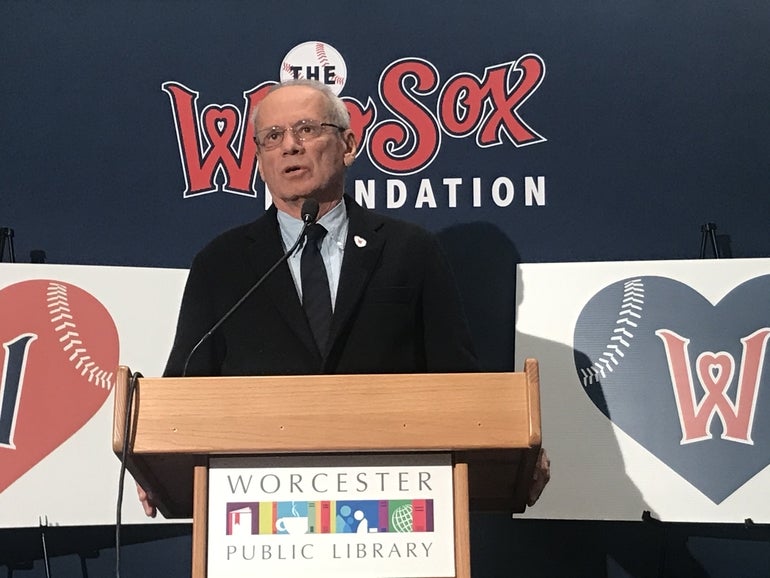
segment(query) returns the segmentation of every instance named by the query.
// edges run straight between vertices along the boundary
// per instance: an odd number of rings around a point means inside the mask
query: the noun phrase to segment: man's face
[[[345,168],[353,161],[356,148],[355,139],[351,130],[341,132],[334,127],[326,127],[318,138],[304,142],[298,141],[290,129],[284,133],[282,142],[275,149],[265,150],[261,146],[257,147],[259,173],[271,192],[276,207],[289,213],[305,198],[312,197],[322,204],[337,200],[342,197]],[[293,126],[300,120],[309,120],[319,122],[330,122],[326,96],[309,86],[287,86],[270,93],[261,101],[255,128],[258,136],[266,129],[277,126],[283,129]]]

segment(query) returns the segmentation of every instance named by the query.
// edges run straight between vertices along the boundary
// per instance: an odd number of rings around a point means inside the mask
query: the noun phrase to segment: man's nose
[[[296,135],[293,129],[289,128],[284,132],[284,137],[281,144],[284,152],[292,153],[298,151],[302,149],[304,144],[302,140]]]

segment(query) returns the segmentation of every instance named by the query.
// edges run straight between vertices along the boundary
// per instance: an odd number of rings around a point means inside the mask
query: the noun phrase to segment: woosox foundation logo
[[[538,90],[545,76],[545,63],[537,54],[526,54],[516,59],[489,66],[479,75],[469,72],[457,73],[442,84],[438,69],[429,61],[414,57],[400,58],[382,70],[378,85],[378,106],[370,96],[363,102],[351,96],[343,96],[359,146],[358,156],[367,155],[372,165],[387,177],[383,180],[355,180],[354,191],[357,202],[373,209],[380,198],[385,208],[400,208],[411,200],[415,208],[457,207],[458,196],[469,199],[469,206],[479,207],[486,202],[502,207],[510,205],[521,188],[524,206],[541,206],[546,204],[546,179],[542,174],[515,178],[504,175],[488,178],[445,175],[437,179],[422,178],[416,190],[409,191],[407,183],[399,177],[417,175],[431,165],[439,155],[444,137],[459,139],[473,138],[480,149],[502,146],[525,147],[546,141],[523,118],[518,109]],[[256,148],[253,128],[248,121],[250,111],[277,82],[266,81],[243,93],[244,103],[242,109],[232,104],[209,104],[199,109],[199,92],[170,80],[161,86],[170,99],[186,186],[182,196],[186,198],[217,192],[258,197]],[[349,73],[342,55],[330,44],[315,41],[302,43],[289,51],[280,66],[279,77],[283,81],[293,78],[314,79],[329,85],[336,94],[342,94]],[[270,203],[269,190],[263,186],[266,208]],[[435,108],[430,108],[426,103],[427,97],[436,98]]]

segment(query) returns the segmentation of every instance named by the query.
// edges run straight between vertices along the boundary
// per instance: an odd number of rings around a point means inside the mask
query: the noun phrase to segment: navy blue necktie
[[[303,300],[303,308],[305,312],[318,347],[323,355],[329,333],[332,314],[331,296],[327,274],[320,251],[321,242],[328,231],[321,225],[316,223],[307,228],[305,245],[301,258],[301,265],[300,269]]]

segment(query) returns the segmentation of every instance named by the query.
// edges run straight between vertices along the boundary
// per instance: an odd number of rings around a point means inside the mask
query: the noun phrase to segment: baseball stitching
[[[292,72],[291,68],[291,64],[288,62],[284,61],[282,67],[285,73],[290,73]],[[302,78],[301,72],[298,78]]]
[[[320,64],[324,66],[328,66],[329,62],[326,54],[324,44],[322,43],[316,43],[315,52]]]
[[[629,329],[634,329],[638,327],[637,321],[641,319],[644,302],[644,285],[641,278],[628,280],[624,284],[624,290],[621,308],[615,323],[617,327],[613,330],[613,334],[598,360],[589,367],[580,369],[582,383],[584,387],[593,384],[600,377],[605,378],[608,372],[611,373],[621,362],[617,359],[625,356],[623,349],[629,349],[634,335]]]
[[[316,55],[319,61],[322,66],[329,66],[330,64],[325,49],[325,43],[316,43],[316,47],[315,49]],[[334,79],[334,83],[339,85],[344,84],[346,78],[336,75],[335,75]]]
[[[102,369],[92,360],[82,342],[69,306],[66,286],[58,283],[49,283],[47,294],[48,309],[54,329],[59,336],[59,341],[65,354],[70,352],[69,361],[75,365],[75,369],[80,371],[82,376],[88,375],[88,382],[110,390],[113,385],[113,372],[108,372]]]

